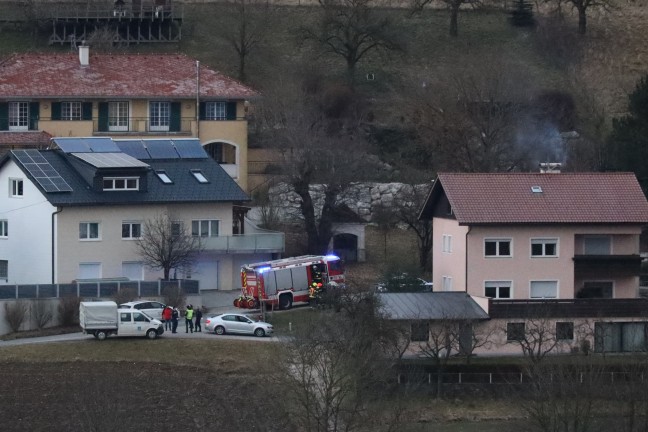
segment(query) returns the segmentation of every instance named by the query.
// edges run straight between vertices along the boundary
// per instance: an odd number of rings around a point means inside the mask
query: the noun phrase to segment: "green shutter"
[[[206,103],[204,102],[200,102],[199,107],[199,120],[205,120],[206,118]]]
[[[39,102],[31,102],[29,105],[29,130],[37,130],[38,128],[39,112]]]
[[[104,132],[108,131],[109,109],[109,103],[105,102],[100,102],[98,105],[98,132]]]
[[[227,102],[227,120],[236,120],[237,118],[236,111],[237,103],[235,102]]]
[[[181,130],[181,102],[172,102],[170,105],[170,125],[169,130],[173,132],[177,132]]]
[[[0,104],[0,130],[8,130],[9,128],[8,109],[8,103],[4,102]]]
[[[82,105],[82,120],[92,120],[92,102],[83,102]]]
[[[53,102],[51,105],[51,120],[61,120],[61,103],[59,102]]]

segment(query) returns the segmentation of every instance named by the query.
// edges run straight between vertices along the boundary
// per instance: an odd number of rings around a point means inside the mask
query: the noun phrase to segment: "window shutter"
[[[205,120],[206,118],[206,102],[200,102],[199,107],[199,120]]]
[[[0,103],[0,130],[8,130],[9,121],[8,116],[8,103],[4,102],[6,103]]]
[[[29,105],[29,130],[37,130],[38,128],[39,112],[39,102],[31,102]]]
[[[181,121],[181,102],[172,102],[170,105],[170,122],[169,131],[176,132],[180,131]]]
[[[104,132],[108,131],[108,123],[109,103],[105,102],[100,102],[98,105],[98,132]]]
[[[61,120],[61,103],[59,102],[53,102],[51,105],[51,120]]]
[[[83,102],[82,105],[82,120],[92,120],[92,102]]]
[[[235,102],[227,102],[227,120],[236,120],[237,118],[236,111],[237,103]]]

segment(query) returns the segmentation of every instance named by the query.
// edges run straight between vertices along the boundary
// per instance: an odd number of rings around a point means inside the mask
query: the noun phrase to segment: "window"
[[[103,179],[103,190],[106,191],[131,190],[139,190],[139,177],[120,177],[108,178],[108,177]]]
[[[122,222],[122,239],[139,239],[141,236],[141,222]]]
[[[141,262],[122,262],[122,276],[127,278],[130,280],[143,280],[143,266]]]
[[[215,102],[205,102],[205,120],[227,120],[227,103],[223,101],[219,101]]]
[[[556,257],[558,254],[558,239],[531,239],[531,257]]]
[[[170,124],[170,102],[152,101],[149,106],[150,130],[153,131],[168,131]]]
[[[486,297],[497,299],[507,299],[511,298],[511,291],[512,281],[486,281],[484,287],[484,292]]]
[[[8,236],[8,221],[6,220],[0,220],[0,238],[7,238]]]
[[[113,102],[108,102],[108,127],[109,131],[128,131],[129,127],[129,103],[126,101],[117,101]]]
[[[0,260],[0,279],[5,279],[3,280],[8,281],[8,261],[6,260]]]
[[[572,340],[575,338],[573,337],[574,331],[574,326],[573,322],[556,322],[556,340]]]
[[[611,252],[611,236],[584,236],[584,254],[589,255],[609,255]]]
[[[13,197],[22,197],[24,192],[23,184],[23,180],[21,179],[10,179],[10,196]]]
[[[556,281],[530,281],[530,299],[545,298],[557,298],[558,282]]]
[[[217,237],[219,234],[219,220],[193,220],[192,223],[192,236],[207,237]]]
[[[184,231],[183,223],[181,222],[172,222],[171,225],[171,235],[174,236],[179,236],[183,235]]]
[[[129,312],[125,312],[127,313],[122,312],[121,314],[120,312],[120,322],[126,323],[130,323],[131,321],[132,314]]]
[[[165,184],[169,184],[173,183],[169,176],[167,175],[166,171],[162,170],[157,170],[159,171],[155,171],[156,174],[161,181]]]
[[[136,322],[149,322],[149,321],[145,316],[144,314],[140,313],[133,313],[133,321]]]
[[[414,342],[427,342],[429,339],[429,322],[425,321],[415,322],[411,323],[411,327],[410,340]]]
[[[204,175],[201,170],[191,170],[192,175],[194,176],[199,183],[208,183],[208,181],[206,177]]]
[[[452,291],[452,277],[446,276],[442,276],[442,290],[445,291]]]
[[[511,239],[486,239],[484,243],[484,253],[486,257],[508,257],[512,256],[511,251]]]
[[[81,102],[75,101],[73,102],[61,102],[61,120],[82,120],[82,106]]]
[[[452,236],[450,235],[444,234],[443,237],[443,241],[442,252],[447,253],[452,253]]]
[[[79,225],[79,239],[84,240],[95,240],[100,239],[100,227],[99,229],[100,224],[97,222],[81,222]]]
[[[583,288],[578,291],[576,297],[579,298],[613,298],[613,282],[609,281],[587,281],[583,283]]]
[[[525,336],[525,323],[507,323],[507,341],[520,341],[524,340]]]
[[[79,268],[78,279],[97,279],[101,278],[101,263],[80,263]]]
[[[29,102],[10,102],[8,107],[9,115],[9,130],[15,130],[13,131],[24,130],[29,130]]]

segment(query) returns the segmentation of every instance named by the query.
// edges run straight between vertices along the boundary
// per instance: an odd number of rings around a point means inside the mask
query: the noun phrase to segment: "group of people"
[[[202,312],[200,308],[194,309],[193,305],[187,305],[184,316],[185,316],[186,333],[193,333],[195,328],[195,332],[201,332],[202,328],[201,329]],[[165,330],[169,330],[173,333],[177,333],[178,321],[180,316],[180,312],[176,307],[166,306],[162,313],[162,318],[165,324]]]

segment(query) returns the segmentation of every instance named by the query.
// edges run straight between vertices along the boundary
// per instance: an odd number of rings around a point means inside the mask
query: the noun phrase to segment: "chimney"
[[[547,174],[557,174],[561,172],[562,163],[552,163],[546,162],[544,163],[540,163],[539,165],[540,169],[540,173]]]
[[[89,46],[85,45],[85,41],[83,41],[81,45],[78,47],[79,53],[79,57],[80,65],[83,66],[88,66],[89,64]]]

